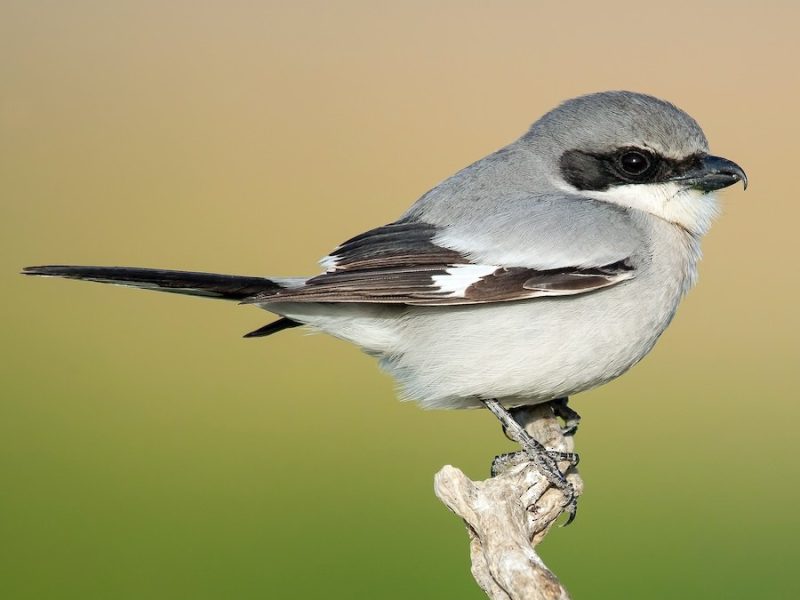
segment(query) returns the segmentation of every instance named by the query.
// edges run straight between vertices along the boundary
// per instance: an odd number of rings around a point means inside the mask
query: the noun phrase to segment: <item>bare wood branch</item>
[[[546,478],[529,461],[511,467],[495,477],[482,481],[470,481],[462,471],[449,465],[442,468],[435,476],[435,493],[446,506],[464,520],[469,534],[473,576],[491,600],[569,600],[569,595],[557,578],[545,565],[534,549],[543,539],[562,512],[566,499],[562,492],[550,486]],[[537,405],[514,414],[531,436],[549,449],[565,452],[574,452],[574,437],[562,435],[560,422],[549,405]],[[567,463],[560,463],[559,468],[565,472],[577,495],[582,493],[583,483],[576,469]]]

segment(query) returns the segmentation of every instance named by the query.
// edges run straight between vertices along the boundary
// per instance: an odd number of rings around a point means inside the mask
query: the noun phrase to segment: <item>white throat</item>
[[[715,195],[684,188],[674,182],[627,185],[613,187],[605,191],[582,191],[581,194],[595,199],[643,211],[680,226],[696,236],[704,235],[709,229],[713,220],[719,213],[719,206]]]

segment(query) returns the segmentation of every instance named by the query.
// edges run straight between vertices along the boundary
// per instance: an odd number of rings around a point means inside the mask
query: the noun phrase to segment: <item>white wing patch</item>
[[[338,264],[338,260],[336,256],[332,255],[327,255],[319,260],[319,264],[321,265],[326,272],[328,272],[336,270]]]
[[[450,297],[464,297],[467,289],[472,285],[478,282],[484,277],[490,275],[500,268],[497,266],[463,264],[447,267],[445,275],[436,275],[432,277],[433,285],[438,288],[438,291]]]

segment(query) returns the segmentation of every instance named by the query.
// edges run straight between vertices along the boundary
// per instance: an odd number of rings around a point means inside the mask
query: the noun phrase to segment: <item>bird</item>
[[[127,267],[47,265],[24,268],[23,275],[69,278],[235,301],[264,309],[279,318],[245,336],[264,337],[300,325],[351,342],[373,357],[395,378],[401,398],[416,400],[422,407],[449,409],[487,407],[563,495],[570,522],[575,517],[576,497],[555,462],[568,457],[550,451],[528,436],[513,417],[515,408],[549,402],[573,429],[579,416],[566,405],[567,398],[615,379],[644,358],[670,323],[682,298],[696,282],[701,240],[720,210],[715,192],[748,178],[736,162],[710,154],[707,138],[694,118],[671,103],[643,93],[607,90],[567,100],[538,119],[521,137],[454,174],[420,197],[399,219],[346,240],[320,261],[324,271],[311,277],[255,277]]]

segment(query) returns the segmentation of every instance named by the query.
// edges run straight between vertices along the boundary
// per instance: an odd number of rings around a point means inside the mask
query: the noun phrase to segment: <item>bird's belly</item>
[[[403,333],[401,351],[386,356],[381,363],[399,382],[403,395],[431,408],[459,408],[479,405],[481,398],[500,398],[510,405],[537,403],[583,391],[611,380],[622,374],[647,354],[674,314],[679,295],[633,298],[621,285],[601,299],[597,293],[579,297],[552,299],[442,311],[433,308],[419,309]]]

